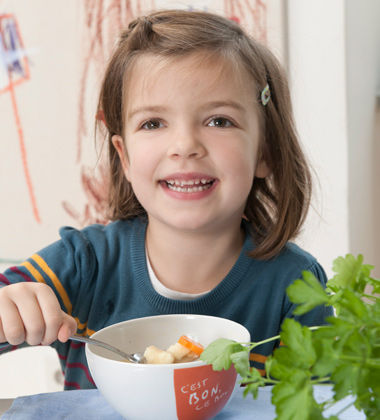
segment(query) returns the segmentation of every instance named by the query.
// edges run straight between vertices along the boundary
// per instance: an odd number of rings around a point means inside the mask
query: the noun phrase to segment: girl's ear
[[[112,142],[117,152],[123,168],[125,175],[128,179],[129,166],[129,162],[124,142],[121,136],[117,135],[113,135],[112,138]]]
[[[265,178],[269,175],[271,171],[265,159],[261,158],[257,163],[255,173],[255,177],[260,178]]]

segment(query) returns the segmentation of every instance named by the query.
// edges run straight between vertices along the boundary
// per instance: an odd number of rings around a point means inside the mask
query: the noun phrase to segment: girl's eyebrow
[[[238,102],[237,102],[230,100],[224,100],[220,101],[212,101],[205,103],[207,104],[202,105],[202,108],[207,109],[217,108],[224,107],[228,107],[233,108],[241,112],[245,112],[246,110],[244,106]]]
[[[163,106],[158,105],[156,106],[151,106],[147,105],[149,106],[143,106],[132,109],[127,113],[127,117],[128,121],[130,119],[137,114],[147,112],[154,112],[160,113],[158,112],[163,112],[168,109],[167,108]]]

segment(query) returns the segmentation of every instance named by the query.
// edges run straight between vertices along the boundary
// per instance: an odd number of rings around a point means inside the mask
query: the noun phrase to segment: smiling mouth
[[[173,191],[185,193],[192,193],[204,191],[210,189],[214,183],[216,179],[205,179],[183,180],[173,180],[170,179],[161,181],[169,189]]]

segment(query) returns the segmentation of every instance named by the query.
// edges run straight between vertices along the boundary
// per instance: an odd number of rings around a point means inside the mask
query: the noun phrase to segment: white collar
[[[146,260],[148,269],[148,273],[151,281],[151,283],[156,292],[165,297],[170,299],[181,300],[190,300],[206,295],[209,291],[204,292],[195,294],[181,292],[170,289],[163,285],[157,277],[153,270],[153,269],[150,263],[147,251],[146,252]]]

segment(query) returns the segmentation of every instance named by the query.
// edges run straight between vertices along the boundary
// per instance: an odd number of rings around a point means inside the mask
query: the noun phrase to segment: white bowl
[[[212,418],[222,409],[230,398],[236,383],[237,374],[233,366],[227,371],[223,370],[219,372],[213,371],[212,367],[199,360],[195,362],[157,365],[149,364],[135,364],[123,362],[118,356],[102,348],[86,344],[86,355],[91,373],[98,389],[113,408],[126,418],[135,420],[142,419],[146,420],[161,419],[200,420]],[[250,335],[247,329],[238,323],[222,318],[199,315],[176,315],[146,317],[127,321],[112,325],[96,332],[92,337],[104,341],[130,353],[143,352],[147,346],[152,345],[165,349],[176,342],[181,335],[187,335],[205,346],[219,338],[225,338],[243,342],[250,342]]]

